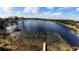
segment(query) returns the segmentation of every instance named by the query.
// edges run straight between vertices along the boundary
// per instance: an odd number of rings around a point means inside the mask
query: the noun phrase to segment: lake
[[[79,39],[76,35],[71,32],[71,30],[63,25],[61,25],[51,21],[39,20],[25,20],[23,21],[18,21],[18,25],[17,23],[18,29],[19,27],[22,31],[26,31],[33,30],[43,32],[56,32],[62,36],[67,42],[74,46],[79,47]]]

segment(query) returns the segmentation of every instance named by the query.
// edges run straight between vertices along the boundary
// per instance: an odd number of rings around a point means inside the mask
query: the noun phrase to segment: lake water
[[[68,29],[68,28],[64,26],[50,21],[38,20],[26,20],[22,21],[18,21],[18,26],[17,24],[18,28],[19,28],[23,31],[34,30],[44,32],[48,32],[46,31],[52,32],[56,32],[61,35],[64,39],[72,45],[79,47],[79,38],[74,34],[69,30],[71,29]]]

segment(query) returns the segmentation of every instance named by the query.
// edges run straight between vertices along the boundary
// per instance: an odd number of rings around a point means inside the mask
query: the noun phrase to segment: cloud
[[[7,13],[6,14],[0,15],[0,17],[5,18],[12,16],[11,14]]]
[[[12,16],[12,12],[13,12],[11,7],[2,7],[0,8],[4,11],[1,12],[4,14],[0,15],[2,18],[6,18],[7,17]]]
[[[60,15],[63,13],[61,12],[56,12],[51,14],[52,15],[57,15],[55,16]]]
[[[63,10],[68,8],[70,7],[60,7],[59,10]]]
[[[12,16],[20,16],[22,14],[21,11],[17,11],[17,12],[14,11],[14,7],[2,7],[3,13],[1,16],[2,18],[6,18]],[[17,6],[16,10],[18,8]]]
[[[45,15],[54,16],[61,15],[63,13],[61,12],[56,12],[52,13],[50,12],[46,12],[40,15]]]
[[[79,8],[76,8],[76,11],[79,11]]]
[[[50,12],[46,12],[37,16],[38,18],[42,18],[55,19],[67,19],[78,20],[79,18],[75,15],[73,13],[63,14],[63,12],[56,12],[52,13],[49,11]]]
[[[44,18],[57,19],[79,19],[79,17],[78,17],[74,14],[72,13],[74,12],[69,12],[65,14],[64,14],[63,10],[69,8],[67,7],[61,7],[56,10],[62,10],[60,11],[51,12],[56,9],[53,8],[55,7],[46,7],[48,11],[43,10],[41,10],[46,12],[41,13],[43,12],[41,12],[39,7],[25,7],[24,10],[20,10],[16,12],[14,12],[13,7],[2,7],[3,13],[4,14],[0,14],[1,17],[6,18],[4,17],[15,16],[19,16],[30,17],[34,18],[33,17],[37,18],[35,17],[40,18]],[[79,11],[79,7],[78,9],[77,7],[75,11]],[[16,9],[17,11],[17,8]]]
[[[50,10],[54,8],[55,7],[45,7]]]
[[[37,14],[39,9],[38,7],[26,7],[25,9],[24,7],[23,13],[26,13]]]
[[[56,12],[52,13],[49,11],[50,12],[46,12],[42,14],[41,13],[39,17],[44,18],[53,18],[51,19],[56,18],[60,18],[60,17],[62,14],[62,12]]]
[[[11,8],[12,9],[11,7],[4,7],[2,8],[5,13],[11,13],[12,12]]]

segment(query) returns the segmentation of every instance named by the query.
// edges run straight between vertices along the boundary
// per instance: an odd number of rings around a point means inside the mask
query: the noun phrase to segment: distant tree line
[[[32,19],[37,20],[42,20],[49,21],[58,22],[70,25],[75,26],[79,28],[79,26],[78,26],[75,24],[79,22],[79,21],[69,20],[71,19],[67,20],[69,19],[51,19],[39,18],[30,18],[18,17],[17,16],[13,17],[11,16],[12,17],[4,18],[0,18],[0,29],[3,28],[7,27],[6,26],[15,24],[19,21],[26,20],[30,19],[28,20],[34,20]]]

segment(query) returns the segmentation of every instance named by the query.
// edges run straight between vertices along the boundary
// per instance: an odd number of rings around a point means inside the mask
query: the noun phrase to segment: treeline
[[[69,20],[57,20],[54,22],[57,22],[69,25],[74,26],[79,29],[79,24],[78,26],[79,21]]]
[[[19,21],[26,20],[34,20],[32,19],[37,20],[42,20],[49,21],[58,22],[70,25],[75,26],[79,28],[79,26],[78,26],[75,24],[79,22],[77,21],[72,20],[68,19],[70,20],[66,19],[51,19],[39,18],[29,18],[19,17],[15,16],[15,17],[1,18],[0,19],[0,28],[3,28],[9,25],[11,25],[15,24]]]

